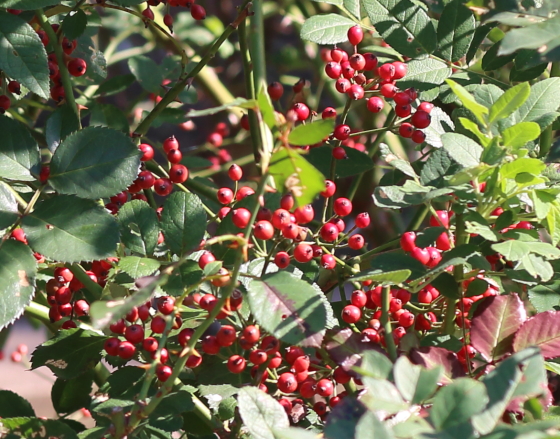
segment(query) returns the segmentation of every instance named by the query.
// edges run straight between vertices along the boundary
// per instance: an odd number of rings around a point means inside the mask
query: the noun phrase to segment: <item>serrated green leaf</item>
[[[387,144],[381,143],[380,148],[382,159],[386,162],[391,166],[399,170],[406,175],[413,178],[417,179],[418,177],[411,165],[407,160],[402,159],[397,156],[392,152]]]
[[[325,177],[308,161],[295,149],[287,148],[283,148],[272,155],[270,163],[269,172],[274,178],[277,188],[282,190],[286,190],[292,193],[296,201],[297,205],[302,206],[310,204],[319,193],[325,189]]]
[[[9,390],[0,390],[0,418],[27,417],[34,417],[35,413],[30,403],[25,399],[19,395]]]
[[[37,347],[33,353],[31,360],[33,369],[43,366],[47,366],[57,377],[64,379],[71,379],[80,375],[86,371],[93,368],[100,360],[104,342],[106,337],[92,331],[75,328],[76,329],[61,330],[54,337]]]
[[[49,183],[60,193],[77,195],[83,198],[95,199],[101,197],[110,197],[124,190],[134,181],[138,174],[141,153],[128,135],[112,129],[97,127],[88,127],[66,137],[58,147],[51,161]]]
[[[413,60],[406,64],[408,67],[406,76],[397,82],[398,88],[403,89],[413,87],[420,91],[432,89],[434,86],[438,86],[444,83],[446,79],[452,74],[452,70],[448,65],[440,61],[430,58],[419,60]]]
[[[478,103],[472,95],[462,86],[454,81],[447,79],[446,82],[450,87],[452,91],[456,94],[463,105],[466,109],[473,113],[479,122],[484,126],[486,125],[486,116],[488,113],[488,109],[484,106]]]
[[[362,5],[370,20],[385,41],[392,47],[403,55],[414,58],[423,53],[432,53],[436,47],[436,31],[427,13],[420,5],[408,0],[390,0],[382,2],[375,0],[362,0]]]
[[[444,59],[452,62],[456,62],[466,55],[474,36],[476,21],[473,12],[468,8],[459,0],[454,0],[446,4],[440,17],[437,30],[439,51],[440,51]]]
[[[127,89],[131,85],[133,84],[136,78],[133,74],[126,74],[112,77],[108,79],[99,86],[94,96],[110,96],[121,92]]]
[[[8,76],[16,80],[33,92],[45,99],[49,99],[50,93],[49,71],[46,51],[39,37],[33,28],[21,18],[12,14],[0,11],[0,68]]]
[[[63,139],[64,139],[70,134],[78,130],[80,127],[78,119],[74,111],[67,105],[62,105],[55,110],[47,119],[45,135],[48,147],[50,152],[54,153]]]
[[[481,62],[481,66],[484,71],[488,71],[497,70],[503,67],[507,64],[514,60],[516,54],[504,55],[499,54],[502,41],[498,41],[491,47],[486,52],[482,58]]]
[[[89,372],[76,377],[69,380],[65,380],[58,378],[55,382],[51,390],[51,398],[55,411],[59,414],[67,414],[72,413],[80,409],[89,407],[91,400],[90,394],[92,390],[93,377],[93,373]]]
[[[129,275],[134,279],[136,279],[140,277],[152,275],[159,269],[160,265],[159,261],[149,258],[143,258],[135,256],[128,256],[120,259],[118,266],[120,269]]]
[[[105,104],[95,103],[90,106],[91,113],[90,114],[90,127],[94,126],[111,128],[128,134],[130,130],[129,124],[126,116],[124,112],[114,105],[110,104]],[[173,109],[165,109],[169,111]]]
[[[76,39],[82,35],[86,28],[87,24],[87,17],[85,13],[80,9],[70,11],[63,21],[62,26],[62,30],[65,36],[70,40]]]
[[[494,103],[490,109],[488,123],[492,124],[498,120],[506,118],[516,111],[529,97],[531,89],[528,83],[521,83],[509,89]]]
[[[15,223],[19,216],[18,205],[15,197],[11,190],[8,188],[8,184],[4,182],[0,182],[0,230],[5,229]]]
[[[0,131],[2,134],[2,142],[0,142],[0,177],[5,179],[12,180],[32,181],[36,178],[31,173],[39,173],[40,155],[37,143],[23,124],[13,119],[0,114]]]
[[[479,165],[483,149],[481,146],[469,138],[460,134],[452,133],[447,133],[442,136],[443,146],[444,150],[459,164],[466,168],[475,167]]]
[[[141,55],[129,59],[128,62],[129,69],[136,78],[144,90],[158,94],[162,91],[162,83],[164,79],[163,73],[158,65],[151,59],[145,56]]]
[[[335,124],[334,119],[324,119],[322,120],[318,120],[304,125],[300,125],[294,128],[290,133],[288,137],[288,142],[293,145],[300,146],[314,145],[321,142],[333,132]]]
[[[35,289],[35,283],[37,271],[37,263],[29,247],[19,241],[11,240],[7,240],[2,243],[0,247],[0,329],[5,327],[23,314],[25,307],[31,302]]]
[[[69,439],[78,439],[77,433],[68,425],[61,421],[49,419],[49,420],[27,417],[16,417],[14,418],[6,418],[1,421],[3,427],[12,433],[12,437],[9,435],[5,436],[11,439],[21,437],[27,438],[46,437],[51,437]]]
[[[166,283],[162,285],[162,289],[172,296],[181,296],[185,289],[199,282],[203,278],[203,273],[200,269],[197,262],[190,260],[188,260],[183,264],[170,275]]]
[[[327,319],[327,312],[324,302],[320,299],[319,294],[310,284],[293,276],[289,272],[281,272],[267,274],[258,279],[252,279],[248,286],[248,296],[250,308],[255,318],[263,328],[280,339],[288,343],[312,347],[320,347],[325,331],[325,326]]]
[[[443,184],[443,177],[447,175],[452,175],[456,171],[460,169],[460,165],[456,164],[442,147],[432,152],[422,168],[420,176],[421,183],[426,186],[428,185],[437,187],[441,187]]]
[[[119,234],[117,222],[103,207],[91,200],[86,200],[73,196],[55,196],[37,204],[35,210],[23,218],[22,226],[27,236],[29,244],[34,250],[55,261],[68,262],[74,262],[98,260],[114,255],[119,241]]]
[[[238,403],[239,413],[243,421],[244,425],[255,439],[275,439],[273,429],[287,429],[290,425],[286,412],[282,406],[271,396],[259,389],[254,387],[243,387],[238,394]]]
[[[169,196],[165,202],[161,219],[161,226],[165,239],[167,245],[173,253],[181,256],[190,251],[198,247],[205,234],[207,217],[200,199],[197,195],[191,193],[175,192]]]
[[[540,126],[534,122],[522,122],[505,129],[502,133],[503,145],[516,149],[525,146],[529,142],[536,139],[540,135],[541,131]]]
[[[514,114],[513,119],[514,123],[529,122],[534,122],[538,123],[542,131],[556,119],[556,116],[548,117],[549,114],[555,115],[556,110],[560,107],[560,78],[553,77],[538,82],[532,86],[530,94],[528,98]]]
[[[152,207],[147,203],[141,200],[131,200],[123,205],[119,210],[117,218],[123,244],[130,250],[147,256],[153,253],[157,245],[159,234],[159,221],[156,213]]]
[[[329,45],[341,43],[347,41],[348,39],[347,35],[348,29],[356,24],[353,20],[350,19],[337,14],[326,14],[322,15],[315,15],[306,20],[303,25],[300,32],[300,37],[304,40],[313,42],[319,44],[329,44]]]

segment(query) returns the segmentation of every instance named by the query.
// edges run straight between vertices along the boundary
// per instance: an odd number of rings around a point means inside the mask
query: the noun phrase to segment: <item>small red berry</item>
[[[169,179],[174,183],[183,183],[188,179],[189,173],[188,169],[183,165],[181,164],[175,164],[170,168],[169,173]]]
[[[418,144],[420,144],[424,142],[426,137],[426,135],[423,131],[419,130],[415,130],[412,135],[411,137],[412,141]]]
[[[73,58],[68,62],[67,67],[68,67],[68,71],[71,75],[75,77],[79,77],[85,74],[87,69],[87,65],[85,61],[83,59],[79,58]]]
[[[301,243],[303,244],[298,244],[294,249],[294,257],[298,262],[303,263],[309,262],[313,257],[313,251],[312,247],[308,244],[307,244]]]
[[[284,252],[279,252],[275,255],[274,262],[280,269],[286,268],[289,265],[290,261],[290,257],[288,253]]]
[[[357,307],[353,305],[348,305],[343,308],[342,313],[342,319],[347,323],[355,323],[359,321],[361,317],[362,314],[360,308]]]
[[[148,161],[153,159],[154,155],[154,151],[151,145],[147,144],[143,143],[145,144],[140,144],[139,147],[140,150],[143,154],[140,159],[142,161]]]
[[[367,101],[367,109],[371,112],[375,113],[379,113],[384,107],[385,103],[380,97],[376,96],[374,96]]]
[[[234,181],[238,181],[242,179],[243,173],[241,167],[236,164],[232,164],[228,171],[228,175],[230,179]]]
[[[357,25],[350,28],[349,29],[347,34],[349,42],[354,46],[357,46],[363,39],[364,33],[363,35],[363,30],[360,25]]]
[[[200,5],[196,4],[192,4],[191,9],[191,15],[193,19],[198,20],[202,20],[206,18],[206,11],[204,7]]]
[[[227,363],[227,367],[229,371],[236,374],[240,373],[244,370],[246,366],[246,362],[244,358],[239,355],[234,355],[229,358]]]

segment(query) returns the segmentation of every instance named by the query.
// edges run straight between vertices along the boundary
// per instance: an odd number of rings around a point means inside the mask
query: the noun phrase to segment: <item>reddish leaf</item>
[[[361,354],[366,350],[370,349],[374,349],[384,353],[378,346],[370,341],[362,335],[354,332],[348,328],[346,329],[328,331],[326,336],[327,342],[325,345],[325,349],[334,361],[339,365],[347,372],[353,376],[358,375],[351,368],[360,365],[362,358]]]
[[[484,300],[477,309],[472,321],[471,334],[471,345],[480,352],[486,360],[490,361],[499,358],[505,354],[511,352],[513,340],[515,334],[527,319],[526,311],[522,302],[519,298],[517,294],[513,293],[514,294],[489,297]]]
[[[513,343],[513,351],[518,352],[530,346],[535,346],[539,347],[544,358],[547,359],[555,358],[560,356],[560,311],[549,311],[537,314],[526,321],[516,333]]]
[[[438,347],[422,347],[420,348],[411,350],[409,357],[412,362],[430,369],[440,365],[444,368],[444,373],[441,377],[441,382],[438,384],[450,384],[454,378],[460,377],[465,375],[464,370],[455,353],[446,349]]]

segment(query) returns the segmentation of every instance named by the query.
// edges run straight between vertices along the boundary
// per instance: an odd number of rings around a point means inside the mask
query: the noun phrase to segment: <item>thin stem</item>
[[[37,9],[35,13],[37,20],[51,41],[55,53],[60,74],[61,81],[64,89],[66,102],[69,105],[76,117],[80,128],[81,128],[81,123],[79,111],[75,101],[70,75],[66,66],[64,55],[61,44],[59,44],[58,38],[47,19],[42,9]]]

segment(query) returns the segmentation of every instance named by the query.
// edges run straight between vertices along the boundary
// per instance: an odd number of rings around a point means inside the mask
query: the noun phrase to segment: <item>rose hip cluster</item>
[[[422,143],[425,139],[425,133],[421,130],[429,127],[431,120],[430,113],[433,108],[433,104],[426,102],[420,102],[416,108],[412,107],[417,99],[417,93],[415,89],[399,90],[396,81],[405,77],[407,70],[407,64],[399,61],[378,65],[378,60],[374,53],[359,53],[357,46],[362,42],[363,32],[361,26],[354,26],[348,30],[348,40],[354,47],[355,51],[352,55],[339,48],[322,50],[322,59],[326,62],[325,71],[328,77],[336,80],[335,87],[338,92],[345,94],[352,100],[360,100],[365,98],[366,93],[372,96],[367,98],[367,109],[373,113],[380,113],[389,99],[394,101],[394,111],[397,117],[402,119],[397,131],[402,137],[410,138],[416,143]],[[333,135],[338,141],[346,142],[352,136],[352,128],[346,124],[340,124],[335,127]],[[336,110],[329,107],[322,112],[322,118],[336,118]],[[343,158],[345,154],[342,148],[335,149],[332,154],[337,158]]]

